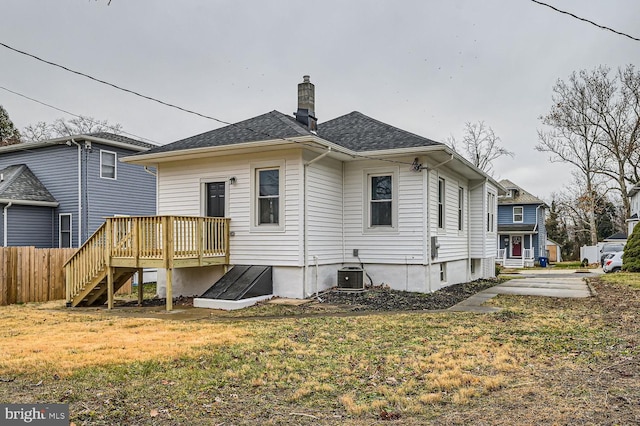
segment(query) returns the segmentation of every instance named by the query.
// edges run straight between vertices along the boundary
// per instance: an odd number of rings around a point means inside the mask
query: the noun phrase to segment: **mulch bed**
[[[435,310],[446,309],[481,291],[499,284],[497,280],[479,280],[468,283],[452,285],[432,293],[421,293],[393,290],[387,287],[370,287],[362,291],[343,291],[335,289],[330,289],[319,294],[319,300],[315,301],[322,305],[337,305],[347,311],[392,311],[415,310]],[[142,307],[162,306],[166,305],[166,299],[162,298],[143,299]],[[180,297],[173,300],[173,305],[185,307],[193,306],[193,297]],[[138,301],[128,301],[118,306],[136,306]]]
[[[333,289],[319,295],[322,303],[345,306],[352,311],[370,310],[377,311],[426,310],[437,310],[449,308],[477,293],[498,284],[497,280],[479,280],[473,282],[448,286],[433,293],[421,293],[393,290],[386,287],[374,287],[358,292],[342,291]]]

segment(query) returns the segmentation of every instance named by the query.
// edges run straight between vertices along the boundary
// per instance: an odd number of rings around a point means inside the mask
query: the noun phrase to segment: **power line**
[[[585,18],[580,17],[570,12],[564,11],[546,3],[536,0],[530,0],[539,5],[545,6],[559,13],[568,15],[574,18],[588,23],[602,29],[610,31],[614,33],[631,39],[635,41],[640,41],[640,39],[627,34],[599,24]]]
[[[37,103],[72,116],[79,118],[84,119],[92,123],[96,123],[97,121],[92,119],[92,118],[73,113],[52,105],[28,96],[18,92],[12,90],[2,86],[0,86],[0,90],[1,89],[16,95]],[[139,136],[125,131],[121,131],[120,133],[135,137],[141,140],[149,141],[159,145],[159,143],[151,139]]]
[[[10,46],[4,43],[0,42],[0,46],[2,46],[17,53],[30,57],[39,61],[89,79],[114,88],[157,103],[173,108],[211,120],[227,125],[231,125],[231,123],[185,108],[158,99],[147,95],[142,94],[133,90],[125,88],[90,75],[44,59],[37,56]]]
[[[294,140],[284,137],[277,137],[266,132],[254,129],[247,126],[241,126],[235,123],[228,122],[220,119],[167,102],[161,100],[120,86],[92,76],[87,74],[39,57],[35,55],[18,49],[1,42],[0,46],[4,47],[15,52],[32,58],[36,60],[61,69],[74,74],[87,78],[91,80],[134,95],[181,111],[207,119],[215,121],[222,124],[250,131],[257,134],[263,135],[275,140],[280,140],[308,146],[308,143]],[[352,154],[351,157],[358,158],[369,159],[398,164],[414,166],[412,163],[380,158],[376,158],[359,154]]]

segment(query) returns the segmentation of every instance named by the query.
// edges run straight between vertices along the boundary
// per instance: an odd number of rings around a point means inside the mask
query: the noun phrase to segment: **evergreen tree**
[[[16,129],[7,112],[1,104],[0,106],[0,146],[10,145],[13,144],[20,143],[20,132]]]
[[[573,247],[568,240],[568,234],[566,225],[560,218],[560,212],[557,204],[555,200],[553,200],[547,217],[545,221],[545,224],[547,232],[547,237],[560,245],[563,259],[567,259],[571,257]]]
[[[629,237],[626,244],[624,249],[623,260],[623,265],[622,270],[630,272],[640,272],[640,225],[636,225],[632,233]]]

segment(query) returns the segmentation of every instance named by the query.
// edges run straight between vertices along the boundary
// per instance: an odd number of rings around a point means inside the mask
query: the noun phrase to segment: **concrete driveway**
[[[450,308],[449,311],[488,312],[495,312],[500,310],[499,308],[483,306],[483,303],[499,294],[569,298],[583,298],[592,296],[591,289],[583,278],[600,275],[602,270],[588,270],[588,272],[580,270],[560,270],[547,269],[524,271],[514,274],[515,278],[481,292]]]

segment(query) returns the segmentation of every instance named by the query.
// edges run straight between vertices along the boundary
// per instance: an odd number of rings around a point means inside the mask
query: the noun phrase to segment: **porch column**
[[[172,297],[173,299],[172,292],[172,268],[167,268],[166,271],[166,310],[168,311],[172,311]]]
[[[143,269],[141,268],[137,270],[138,280],[138,289],[137,293],[138,297],[138,306],[142,306],[143,298],[143,286],[144,282],[143,275]]]
[[[108,308],[109,310],[113,309],[114,301],[114,293],[113,268],[108,266],[107,271],[107,288],[108,304]]]

